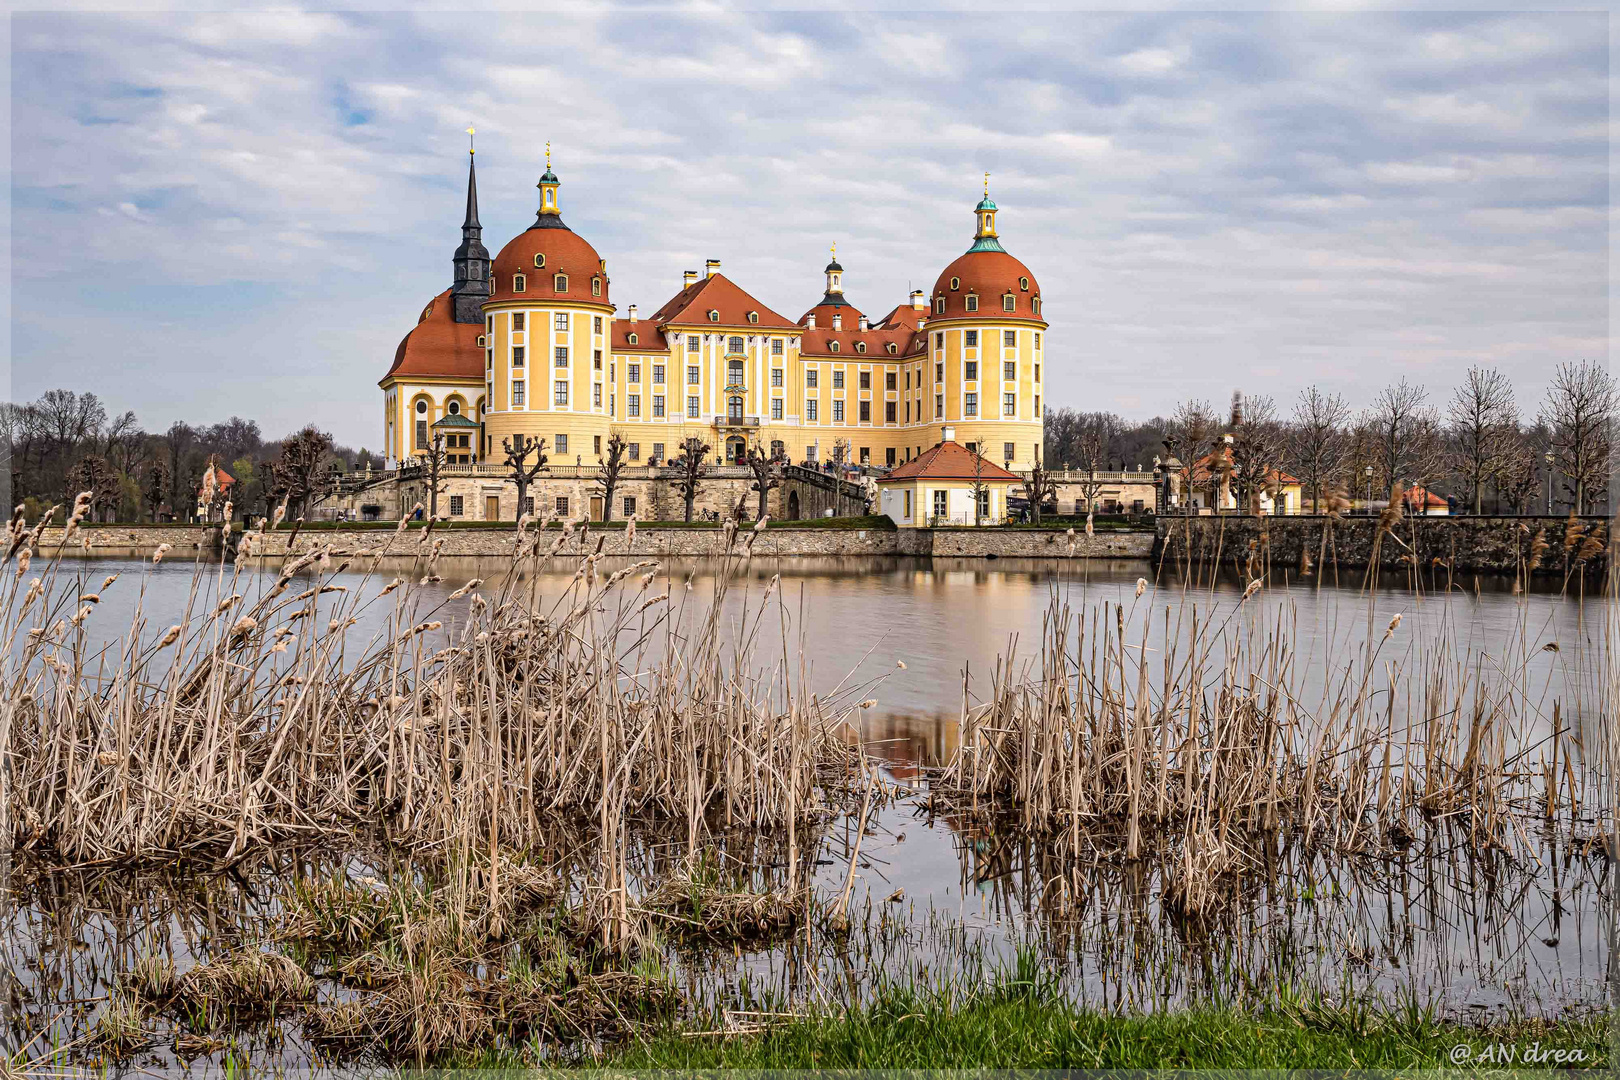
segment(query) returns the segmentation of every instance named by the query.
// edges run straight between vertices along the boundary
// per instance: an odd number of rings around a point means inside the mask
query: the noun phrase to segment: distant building
[[[214,516],[223,515],[223,503],[231,498],[230,490],[236,483],[235,479],[216,464],[210,464],[205,471],[197,489],[196,520],[207,521]],[[212,474],[215,497],[214,505],[207,504],[205,496],[208,491],[210,474]]]
[[[999,525],[1006,519],[1008,492],[1024,483],[1024,478],[1000,466],[954,441],[955,430],[947,425],[941,442],[876,480],[879,491],[878,513],[886,515],[900,528],[921,528],[942,525]],[[975,492],[979,506],[975,512]]]

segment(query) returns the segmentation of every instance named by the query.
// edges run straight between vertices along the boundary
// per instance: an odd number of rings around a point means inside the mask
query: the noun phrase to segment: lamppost
[[[1552,513],[1552,468],[1554,460],[1554,454],[1549,450],[1544,455],[1544,462],[1546,466],[1547,480],[1546,513],[1550,517]]]
[[[1367,465],[1364,471],[1366,496],[1364,502],[1364,512],[1370,515],[1371,511],[1371,480],[1373,473],[1373,466]]]

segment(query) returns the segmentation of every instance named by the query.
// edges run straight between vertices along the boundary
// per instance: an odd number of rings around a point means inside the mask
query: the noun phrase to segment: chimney
[[[912,308],[917,311],[923,311],[927,309],[926,295],[924,291],[920,290],[913,290],[910,295],[910,300]]]
[[[838,314],[834,314],[832,317],[832,329],[837,330],[842,330],[842,317]]]
[[[861,331],[866,331],[870,329],[869,321],[864,315],[858,319],[858,329]]]
[[[811,313],[806,315],[805,326],[810,329],[816,328],[815,315]]]
[[[628,321],[632,324],[637,323],[637,305],[631,303],[628,307]]]
[[[953,425],[945,425],[942,430],[942,442],[949,442],[954,441],[955,432]]]
[[[706,279],[712,277],[720,271],[721,263],[720,259],[710,259],[705,261],[705,273],[704,275]]]
[[[697,271],[693,270],[688,270],[683,273],[683,287],[688,288],[695,283],[698,277]]]
[[[918,331],[922,330],[927,324],[927,318],[918,318]]]

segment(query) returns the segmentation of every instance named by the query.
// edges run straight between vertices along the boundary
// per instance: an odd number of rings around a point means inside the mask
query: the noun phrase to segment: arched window
[[[1038,295],[1032,298],[1032,309],[1034,314],[1039,315],[1041,312],[1042,304],[1041,299]]]
[[[568,291],[568,277],[564,274],[559,274],[554,275],[554,291],[560,293]]]
[[[855,346],[857,352],[864,354],[866,351],[866,342],[857,342]]]
[[[828,343],[828,351],[835,353],[840,351],[840,343],[837,341],[832,341]]]
[[[536,268],[544,268],[547,259],[543,253],[537,253],[534,257],[534,264]]]
[[[592,296],[600,296],[602,293],[602,280],[598,277],[592,277]]]
[[[633,345],[638,343],[638,334],[634,332],[630,332],[627,337],[628,343]]]
[[[937,298],[935,304],[935,310],[936,314],[944,314],[945,310],[945,299],[943,295]]]
[[[515,293],[521,293],[526,291],[526,277],[522,274],[515,274],[513,278],[512,291]]]
[[[707,313],[710,322],[719,322],[719,314],[717,310],[712,309]]]
[[[757,311],[752,311],[748,313],[748,320],[750,323],[757,324],[759,320],[759,316]]]
[[[891,356],[897,353],[897,347],[895,343],[891,342],[886,344],[886,350]]]

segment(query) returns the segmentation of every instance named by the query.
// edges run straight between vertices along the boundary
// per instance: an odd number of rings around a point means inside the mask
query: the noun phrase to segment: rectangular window
[[[779,388],[784,386],[784,373],[782,368],[773,368],[771,372],[771,386]]]
[[[603,330],[603,320],[601,316],[595,316],[593,326],[594,333],[601,334]]]
[[[687,396],[687,414],[688,418],[698,418],[700,414],[700,401],[699,396]]]
[[[729,341],[729,351],[732,353],[742,353],[744,350],[744,339],[740,336],[732,336]]]
[[[832,374],[833,376],[833,388],[838,389],[844,388],[845,384],[844,376],[845,374],[843,370],[834,370]]]
[[[603,354],[602,349],[595,349],[593,355],[593,368],[598,371],[602,370]]]
[[[863,371],[859,373],[859,389],[868,390],[871,388],[871,373],[867,371]]]
[[[526,388],[524,380],[516,380],[512,385],[512,404],[515,406],[524,406],[526,403]]]
[[[903,493],[903,518],[908,521],[912,515],[912,490],[905,490]]]
[[[978,378],[978,363],[975,361],[966,361],[964,365],[964,378],[968,381],[976,381]]]
[[[886,389],[892,391],[897,389],[897,374],[891,371],[886,373],[885,380],[885,385]]]
[[[863,400],[858,403],[858,412],[859,422],[866,423],[871,422],[870,409],[871,401]]]
[[[772,340],[771,352],[773,356],[782,356],[784,353],[784,344],[783,339],[778,338]]]
[[[908,400],[905,404],[905,422],[909,424],[911,421],[911,402]]]
[[[1015,348],[1017,343],[1016,338],[1016,331],[1012,330],[1007,330],[1003,332],[1003,344],[1005,348]]]
[[[843,400],[833,400],[833,423],[841,423],[844,421],[844,404]]]
[[[554,387],[554,403],[557,405],[566,405],[568,402],[568,381],[560,380],[555,382]]]
[[[569,329],[569,314],[565,312],[557,312],[554,317],[554,329],[560,331],[565,331]]]
[[[1004,461],[1011,462],[1015,455],[1015,444],[1007,441],[1004,445],[1004,451],[1003,455]]]
[[[450,506],[450,515],[456,517],[464,516],[464,496],[451,496],[449,500]]]
[[[615,396],[611,391],[608,396],[608,412],[610,416],[616,415],[615,408]]]
[[[1003,299],[1004,305],[1004,311],[1012,312],[1016,310],[1015,303],[1015,296],[1009,293],[1004,295]]]
[[[492,372],[493,368],[494,349],[492,347],[486,350],[486,372]]]
[[[943,363],[936,363],[935,368],[935,383],[941,383],[944,381],[944,367]]]
[[[806,380],[806,387],[811,389],[818,387],[818,372],[814,369],[807,369],[805,374]]]
[[[964,347],[969,348],[978,348],[978,330],[968,330],[964,332]]]
[[[1034,366],[1034,381],[1038,383],[1040,380],[1040,364],[1036,363]]]
[[[512,363],[514,367],[522,367],[525,363],[525,348],[521,346],[512,348],[513,356]]]
[[[533,496],[526,496],[523,501],[522,512],[528,514],[532,517],[534,510],[535,501]]]
[[[896,448],[890,447],[885,449],[885,464],[891,468],[897,463],[897,457]]]
[[[637,508],[637,501],[635,496],[624,496],[622,501],[624,517],[627,519],[635,515]]]
[[[978,310],[978,297],[975,295],[970,295],[966,297],[965,310],[969,312],[974,312]]]
[[[1009,381],[1015,381],[1017,378],[1017,365],[1015,361],[1004,362],[1004,380]]]
[[[699,383],[700,379],[700,368],[697,366],[688,366],[686,381],[688,385],[695,385]]]
[[[665,415],[665,395],[654,395],[652,399],[652,416],[655,418],[663,418]]]
[[[493,315],[486,315],[486,333],[492,335],[493,333],[493,326],[494,320]]]
[[[559,455],[565,455],[568,451],[568,436],[564,433],[557,433],[554,438],[555,452]]]
[[[555,350],[555,366],[560,367],[566,367],[568,364],[568,349],[565,347],[557,347]]]
[[[1041,334],[1037,331],[1033,336],[1033,344],[1035,349],[1038,350],[1041,348]]]
[[[641,365],[638,363],[629,363],[627,366],[627,381],[632,384],[641,382]]]
[[[415,445],[417,449],[428,449],[428,422],[425,420],[417,420],[415,430]]]
[[[935,407],[936,419],[943,419],[944,411],[944,398],[943,394],[936,394]]]
[[[978,415],[978,394],[969,392],[964,394],[964,416],[973,417]]]
[[[654,364],[652,371],[652,382],[656,385],[661,385],[665,383],[665,366],[660,364]]]
[[[600,457],[602,451],[601,436],[597,435],[593,437],[593,453]]]
[[[784,416],[783,407],[783,401],[780,397],[771,399],[771,418],[774,420],[782,420]]]
[[[806,419],[810,421],[814,421],[818,420],[818,401],[815,399],[808,399],[805,404],[806,408]]]
[[[1034,395],[1034,411],[1036,418],[1043,418],[1044,416],[1041,410],[1040,395]]]
[[[935,334],[935,345],[936,349],[943,349],[945,346],[945,335],[942,331]]]
[[[599,382],[593,385],[593,407],[601,407],[602,403],[602,386]]]
[[[652,463],[657,464],[663,461],[665,453],[665,444],[660,442],[656,442],[652,444],[650,459]]]
[[[911,371],[908,369],[905,373],[904,387],[908,392],[911,388]]]
[[[627,417],[640,417],[640,394],[627,394]]]
[[[632,442],[627,444],[627,455],[630,460],[640,460],[640,446],[638,442]]]
[[[512,323],[511,327],[514,332],[520,332],[525,330],[526,322],[526,317],[524,312],[516,312],[512,314]]]
[[[885,403],[885,421],[892,424],[896,422],[897,402],[890,401]]]
[[[568,496],[556,496],[554,499],[554,506],[555,512],[558,517],[566,517],[569,512],[569,500]]]
[[[700,351],[700,343],[698,337],[692,334],[688,334],[686,340],[688,353],[696,353]]]
[[[862,446],[859,450],[859,463],[863,465],[869,464],[871,455],[870,448]]]

